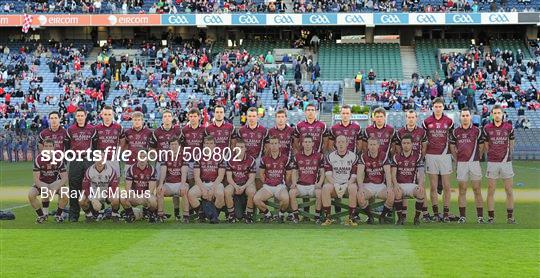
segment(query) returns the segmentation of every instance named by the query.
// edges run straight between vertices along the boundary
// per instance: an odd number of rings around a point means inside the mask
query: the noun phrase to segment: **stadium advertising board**
[[[322,13],[300,14],[253,14],[249,13],[243,14],[165,14],[161,15],[155,14],[99,14],[95,15],[87,14],[82,15],[58,14],[48,14],[32,15],[32,26],[64,26],[163,26],[247,26],[251,25],[264,26],[271,26],[350,25],[363,25],[367,26],[382,25],[492,25],[515,24],[540,24],[540,13],[527,13],[509,12],[507,13]],[[24,15],[0,15],[0,26],[22,26]]]

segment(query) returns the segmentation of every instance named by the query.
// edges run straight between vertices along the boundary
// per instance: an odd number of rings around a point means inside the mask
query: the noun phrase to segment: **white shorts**
[[[430,154],[426,154],[425,159],[425,163],[426,173],[429,174],[436,174],[447,175],[452,173],[452,160],[451,155],[447,154],[437,155]]]
[[[341,199],[342,198],[346,195],[347,195],[348,191],[348,184],[346,183],[344,184],[334,184],[334,187],[337,197]]]
[[[456,169],[457,176],[457,180],[466,182],[470,180],[473,181],[478,181],[482,179],[482,172],[481,168],[480,163],[479,161],[475,161],[461,162],[457,161],[457,171]]]
[[[373,197],[378,195],[383,191],[387,189],[386,185],[384,184],[365,183],[364,186],[364,190],[365,190],[370,193],[371,196]]]
[[[315,185],[297,185],[296,187],[298,192],[297,197],[316,197],[315,192]]]
[[[513,168],[511,160],[510,162],[488,162],[487,165],[486,177],[492,179],[505,179],[512,178],[514,175]]]
[[[263,184],[263,189],[264,189],[271,193],[274,197],[279,199],[279,194],[282,190],[286,190],[286,186],[284,184],[280,184],[276,186],[272,186],[265,184]]]
[[[188,185],[187,184],[177,183],[165,183],[164,182],[163,187],[164,192],[174,192],[173,196],[177,197],[180,196],[180,191],[183,189],[188,189]]]
[[[210,190],[212,186],[213,183],[211,182],[204,182],[202,183],[204,187],[208,190]],[[220,189],[220,187],[223,191],[223,185],[224,184],[220,183],[216,185],[216,189]]]
[[[119,161],[115,160],[116,161],[107,161],[107,163],[113,170],[117,175],[119,179],[121,176],[120,165]]]
[[[416,189],[418,186],[417,184],[409,183],[402,183],[398,185],[401,189],[403,193],[403,198],[410,197],[414,197],[414,193]]]
[[[60,193],[61,184],[60,179],[52,183],[44,183],[45,186],[44,186],[40,188],[36,185],[35,184],[33,185],[38,191],[41,195],[41,188],[42,188],[47,188],[50,191],[56,192],[56,194],[60,194]]]

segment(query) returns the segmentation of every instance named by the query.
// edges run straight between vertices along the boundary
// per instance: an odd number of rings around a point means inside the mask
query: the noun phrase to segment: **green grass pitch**
[[[58,277],[91,276],[169,276],[236,277],[283,276],[330,277],[356,276],[413,277],[442,276],[540,277],[540,162],[514,162],[515,174],[515,215],[518,225],[505,224],[505,205],[502,184],[497,188],[496,225],[476,225],[474,204],[469,202],[467,209],[469,223],[464,225],[432,223],[415,227],[410,222],[414,206],[411,200],[409,207],[409,222],[403,227],[362,224],[354,229],[339,225],[323,228],[312,223],[298,224],[218,224],[179,224],[170,219],[168,223],[152,224],[143,222],[131,223],[69,223],[57,224],[50,220],[42,225],[34,224],[35,214],[27,204],[26,194],[32,179],[30,163],[9,164],[0,162],[0,209],[12,208],[18,219],[0,222],[0,277],[16,277],[42,275]],[[453,182],[453,202],[451,212],[457,214],[455,179]],[[484,179],[483,194],[485,199],[486,183]],[[167,205],[170,213],[172,203],[168,200]],[[55,200],[50,208],[57,207]]]

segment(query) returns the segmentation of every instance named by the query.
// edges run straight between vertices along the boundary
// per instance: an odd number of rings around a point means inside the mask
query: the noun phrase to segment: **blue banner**
[[[163,25],[196,25],[196,19],[194,14],[166,14],[161,16],[161,21]]]

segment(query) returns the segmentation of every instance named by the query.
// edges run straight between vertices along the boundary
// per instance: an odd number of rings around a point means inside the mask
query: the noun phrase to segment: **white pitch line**
[[[22,208],[27,207],[30,205],[28,204],[24,204],[26,205],[21,205],[9,208],[1,209],[4,210],[12,210]]]

